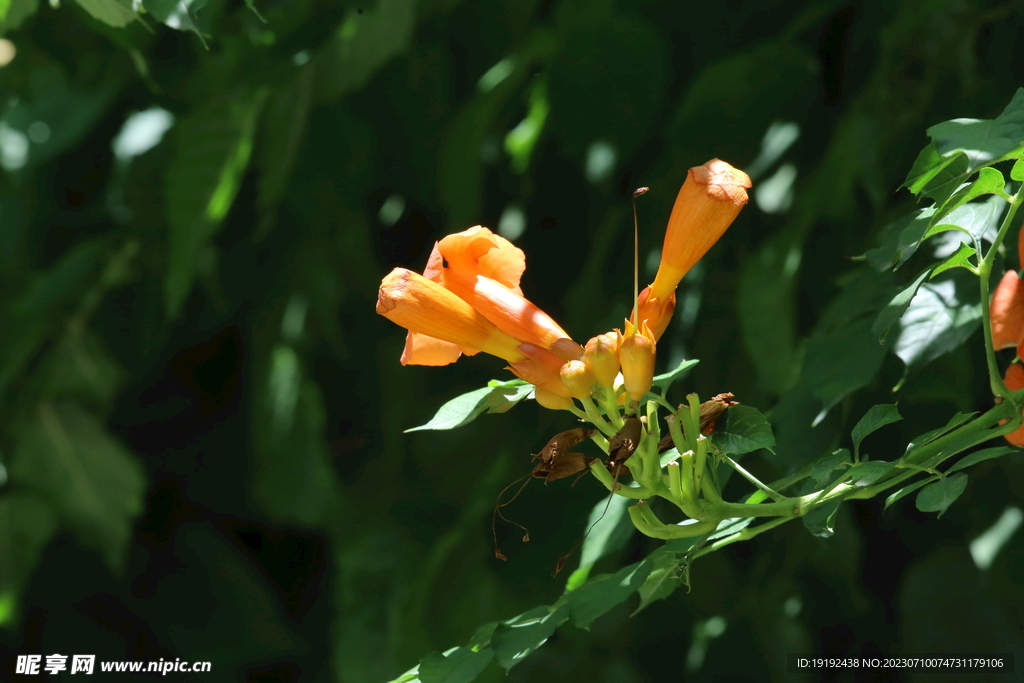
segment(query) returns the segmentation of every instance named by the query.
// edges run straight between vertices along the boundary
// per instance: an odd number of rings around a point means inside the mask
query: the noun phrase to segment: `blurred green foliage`
[[[504,513],[532,531],[496,526],[508,563],[494,559],[490,513],[501,490],[531,469],[529,456],[570,421],[529,403],[454,431],[406,433],[451,398],[506,375],[494,358],[465,359],[447,368],[400,367],[403,332],[371,312],[379,279],[395,265],[420,270],[435,239],[480,223],[513,238],[529,257],[523,291],[581,341],[614,325],[629,311],[632,279],[630,194],[638,184],[653,188],[640,201],[641,279],[653,277],[665,221],[686,169],[717,156],[749,171],[756,185],[749,208],[681,287],[676,318],[659,349],[665,371],[690,357],[702,360],[679,385],[707,396],[724,390],[769,413],[778,446],[746,457],[743,465],[768,481],[852,444],[845,436],[872,405],[898,403],[903,420],[855,444],[875,460],[895,460],[913,437],[990,403],[974,296],[959,288],[959,267],[942,280],[913,282],[931,253],[916,258],[890,224],[916,207],[902,184],[934,124],[961,116],[994,120],[1018,88],[1021,7],[991,2],[749,2],[722,7],[602,0],[380,0],[361,3],[314,0],[69,0],[59,3],[0,1],[0,28],[14,53],[0,74],[0,665],[9,673],[16,653],[94,653],[102,660],[210,659],[214,680],[375,682],[391,680],[423,659],[424,676],[442,676],[452,666],[498,681],[509,662],[453,647],[526,632],[476,628],[557,603],[565,585],[550,570],[577,543],[602,492],[589,480],[528,486]],[[903,501],[882,515],[882,500],[858,501],[840,508],[832,539],[816,538],[794,523],[698,560],[689,571],[690,592],[677,590],[676,548],[610,528],[605,556],[585,559],[591,579],[564,608],[583,629],[543,616],[523,642],[551,639],[508,673],[511,680],[783,679],[787,653],[1013,652],[1024,655],[1024,597],[1019,576],[1024,534],[1017,532],[983,569],[968,549],[1024,495],[1024,459],[1016,452],[972,467],[965,493],[939,520]],[[908,284],[951,315],[940,345],[900,323],[881,346],[872,322]],[[635,589],[629,564],[639,561],[659,579],[641,590],[642,614],[604,589]],[[967,161],[940,171],[951,181],[928,195],[940,201],[955,190]],[[1012,680],[985,672],[957,680]],[[849,259],[863,253],[884,275]],[[894,275],[885,265],[915,261]]]

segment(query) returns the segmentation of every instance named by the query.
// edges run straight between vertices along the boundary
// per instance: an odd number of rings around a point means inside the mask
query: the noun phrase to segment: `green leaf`
[[[966,177],[968,161],[964,155],[960,154],[943,157],[939,154],[933,141],[928,144],[917,157],[903,185],[916,195],[921,194],[924,189],[929,186],[933,187],[946,186],[953,182],[953,178]],[[955,183],[960,185],[961,180]],[[935,202],[941,203],[942,199]]]
[[[139,17],[128,0],[75,0],[80,6],[96,19],[114,27],[122,27],[126,26]]]
[[[1007,454],[1018,452],[1017,449],[1004,446],[999,446],[980,450],[969,454],[954,464],[947,470],[947,474],[972,466],[986,460],[997,458]]]
[[[880,246],[865,253],[865,258],[875,271],[896,270],[913,256],[923,239],[925,239],[935,211],[934,207],[928,207],[907,215],[886,227],[883,233],[885,236]]]
[[[257,186],[258,194],[257,202],[260,212],[264,213],[264,224],[260,226],[262,232],[268,228],[273,218],[269,213],[275,211],[287,191],[305,136],[312,100],[315,69],[309,64],[299,70],[287,86],[277,91],[270,97],[260,122],[258,153],[256,160],[260,170]]]
[[[929,277],[931,270],[930,268],[922,272],[911,284],[894,296],[891,300],[878,315],[871,329],[878,337],[880,341],[884,342],[891,327],[904,315],[921,286]]]
[[[925,185],[920,191],[919,196],[931,199],[935,202],[935,206],[939,206],[949,198],[970,176],[970,161],[964,153],[956,153],[948,164],[943,166]]]
[[[712,443],[717,448],[728,453],[739,454],[751,452],[763,448],[771,450],[775,447],[775,439],[770,425],[765,417],[755,408],[741,404],[729,407],[723,417],[719,419],[711,436]]]
[[[964,268],[973,273],[977,274],[975,266],[970,262],[970,257],[977,253],[976,249],[967,244],[962,244],[960,248],[955,253],[940,264],[933,270],[929,278],[930,279],[943,272],[950,269],[960,267]]]
[[[927,133],[934,141],[937,153],[943,157],[962,151],[969,159],[971,169],[996,159],[1013,150],[1024,140],[1024,88],[1018,88],[1013,98],[1001,114],[995,120],[956,119],[935,125],[928,129]]]
[[[1009,199],[1004,190],[1005,180],[1001,172],[994,168],[984,168],[980,171],[978,179],[959,190],[944,202],[941,208],[932,217],[931,224],[936,225],[954,210],[966,204],[977,197],[988,194],[993,194],[1005,199]]]
[[[588,628],[593,621],[630,597],[647,579],[655,565],[653,560],[649,557],[641,561],[623,568],[613,575],[603,575],[595,578],[568,594],[566,600],[574,624],[581,628]]]
[[[1018,181],[1024,181],[1024,159],[1019,159],[1015,161],[1010,173],[1011,180]]]
[[[925,433],[915,438],[909,443],[907,448],[903,457],[907,457],[910,453],[931,442],[965,422],[978,412],[964,413],[957,412],[943,427]]]
[[[941,221],[935,222],[925,235],[926,239],[938,233],[952,229],[967,233],[976,241],[986,240],[990,242],[994,241],[1001,218],[1008,205],[1006,201],[999,197],[992,197],[987,200],[963,205],[954,210]]]
[[[816,334],[808,341],[802,369],[802,376],[813,396],[822,402],[824,408],[815,421],[816,425],[832,407],[850,393],[870,383],[879,370],[886,352],[886,347],[877,342],[870,317],[862,317],[825,334]]]
[[[746,517],[744,518],[732,518],[723,520],[712,534],[707,537],[704,541],[709,542],[730,536],[741,531],[747,527],[756,519],[752,517]]]
[[[949,277],[941,281],[931,282],[923,285],[900,319],[900,332],[894,347],[894,353],[911,369],[919,368],[960,346],[975,332],[982,321],[976,277],[965,271],[958,269],[950,272]]]
[[[684,375],[700,361],[696,359],[684,360],[680,361],[679,365],[673,370],[667,373],[655,376],[653,379],[653,386],[661,389],[663,395],[667,392],[668,388],[676,381]]]
[[[592,509],[586,527],[586,533],[581,550],[580,565],[570,576],[566,585],[566,592],[572,591],[585,583],[594,564],[603,557],[622,548],[633,534],[635,530],[629,518],[627,510],[632,501],[622,496],[613,496],[600,500]]]
[[[902,498],[930,483],[939,479],[939,474],[931,477],[923,479],[902,488],[887,497],[883,509],[885,509]]]
[[[669,596],[682,585],[681,576],[681,565],[680,554],[669,550],[663,546],[649,555],[653,563],[653,568],[642,585],[637,590],[640,597],[640,603],[630,616],[634,616],[652,603],[665,598]]]
[[[805,527],[812,535],[823,538],[828,538],[834,535],[834,531],[835,519],[841,502],[838,498],[818,506],[803,515],[802,520]]]
[[[883,461],[871,461],[856,465],[846,472],[846,475],[849,479],[849,483],[856,486],[868,486],[873,484],[893,470],[895,463]]]
[[[11,471],[12,481],[45,493],[52,505],[84,544],[101,550],[112,571],[120,571],[136,517],[141,513],[145,481],[140,465],[134,456],[107,432],[101,423],[72,402],[52,403],[42,402],[37,405],[35,413],[18,436]]]
[[[0,494],[0,602],[15,601],[24,589],[39,558],[46,545],[55,534],[58,527],[56,515],[51,507],[41,499],[33,495],[14,493]],[[3,611],[0,607],[0,626],[6,625],[14,615],[12,610],[8,610],[6,619]]]
[[[468,683],[474,680],[486,667],[494,657],[494,650],[487,648],[477,651],[466,647],[456,647],[443,654],[435,653],[428,655],[421,660],[419,666],[419,680],[423,683]]]
[[[485,412],[498,413],[506,411],[529,394],[534,387],[520,380],[511,380],[507,381],[491,380],[489,386],[466,393],[449,401],[443,405],[429,422],[423,425],[405,430],[406,433],[423,430],[446,430],[462,426],[472,421]]]
[[[166,181],[167,212],[170,231],[170,252],[164,286],[167,318],[176,318],[194,282],[199,254],[215,235],[233,203],[250,158],[254,132],[266,91],[241,92],[233,90],[180,120],[175,129],[175,154],[167,170]]]
[[[19,28],[23,22],[37,11],[39,4],[39,0],[5,0],[5,2],[0,2],[2,9],[0,13],[0,35]]]
[[[544,643],[569,616],[569,611],[564,598],[552,606],[539,606],[507,621],[501,622],[491,637],[490,643],[495,653],[495,657],[499,664],[507,671],[520,662]],[[579,591],[573,591],[572,596]]]
[[[813,464],[810,471],[810,477],[818,486],[830,484],[833,480],[831,473],[836,469],[851,461],[851,455],[848,449],[843,448],[836,451],[829,455],[822,458]]]
[[[156,20],[173,29],[183,31],[190,31],[196,34],[206,46],[205,39],[198,25],[198,18],[196,13],[207,4],[208,0],[142,0],[144,7]]]
[[[854,445],[854,452],[859,455],[860,444],[867,435],[886,425],[897,422],[902,419],[896,404],[880,404],[869,409],[853,429],[851,433]]]
[[[916,507],[923,512],[937,511],[940,518],[945,511],[965,490],[968,480],[967,474],[958,473],[942,478],[919,492],[916,499]]]

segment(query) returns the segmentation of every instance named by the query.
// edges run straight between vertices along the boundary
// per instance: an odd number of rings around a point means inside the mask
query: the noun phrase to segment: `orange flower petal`
[[[676,298],[674,290],[666,298],[660,299],[651,296],[651,289],[650,285],[639,294],[639,309],[637,313],[637,323],[642,326],[646,322],[654,336],[655,341],[659,340],[669,325],[676,305]],[[634,319],[631,314],[630,320]]]
[[[523,380],[564,397],[570,397],[569,390],[561,380],[560,369],[566,363],[555,354],[544,348],[531,344],[522,344],[517,349],[527,358],[512,363],[509,369]]]
[[[378,313],[407,329],[445,342],[486,352],[512,362],[523,360],[524,354],[517,349],[518,341],[502,332],[464,301],[437,283],[406,269],[396,268],[381,282],[376,309]]]
[[[547,349],[558,340],[568,338],[567,333],[551,318],[534,304],[496,280],[480,275],[467,279],[452,272],[455,267],[445,268],[444,286],[450,291],[457,295],[505,333],[525,343],[537,345]]]
[[[687,177],[677,196],[668,224],[659,269],[651,288],[654,299],[666,300],[684,276],[721,236],[734,220],[748,200],[746,188],[753,187],[747,174],[718,159],[713,159],[702,166],[689,169]]]
[[[1024,281],[1020,280],[1016,271],[1012,270],[1006,272],[993,294],[990,309],[993,348],[997,350],[1017,346],[1024,337]]]
[[[525,254],[506,239],[481,226],[475,226],[464,231],[447,236],[437,244],[437,250],[453,273],[472,283],[474,276],[481,275],[497,281],[521,297],[520,281],[525,268]]]

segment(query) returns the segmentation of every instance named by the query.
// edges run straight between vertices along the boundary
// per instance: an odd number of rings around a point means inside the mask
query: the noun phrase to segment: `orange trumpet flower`
[[[432,280],[405,269],[396,268],[381,282],[376,311],[414,334],[438,340],[470,353],[481,351],[500,357],[512,363],[524,360],[527,356],[518,350],[519,341],[504,333],[464,301]],[[402,364],[409,364],[410,346],[407,339],[406,353],[402,357]],[[412,353],[417,352],[415,345]]]
[[[752,187],[749,175],[718,159],[713,159],[703,165],[689,169],[687,177],[678,194],[668,223],[659,267],[654,282],[639,296],[638,325],[646,321],[657,340],[667,327],[675,306],[675,289],[684,276],[721,236],[732,223],[748,200],[746,189]]]
[[[1008,367],[1004,376],[1004,382],[1008,389],[1012,391],[1017,391],[1024,388],[1024,368],[1021,364],[1014,363]],[[1007,441],[1012,444],[1019,447],[1024,447],[1024,425],[1022,427],[1004,436]]]
[[[424,272],[424,277],[456,295],[503,332],[521,343],[533,344],[548,349],[560,339],[568,339],[567,333],[549,316],[523,297],[519,284],[525,265],[525,254],[509,241],[479,225],[465,231],[447,236],[435,244]],[[454,362],[466,349],[410,329],[402,359],[404,364],[444,365]]]

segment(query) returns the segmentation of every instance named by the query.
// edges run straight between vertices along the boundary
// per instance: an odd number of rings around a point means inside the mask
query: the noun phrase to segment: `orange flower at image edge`
[[[627,322],[625,336],[617,330],[591,339],[584,350],[549,316],[523,296],[519,284],[525,268],[525,254],[510,242],[480,225],[446,237],[435,244],[422,276],[398,267],[381,282],[376,311],[409,331],[401,360],[402,364],[446,366],[463,354],[473,355],[481,351],[506,359],[513,374],[538,387],[537,400],[551,409],[571,406],[571,396],[583,400],[587,383],[608,387],[622,366],[626,390],[637,401],[650,389],[654,369],[655,343],[666,330],[675,306],[675,290],[681,279],[721,236],[747,202],[748,175],[715,158],[704,165],[690,169],[672,210],[656,280],[639,295],[636,327]]]

